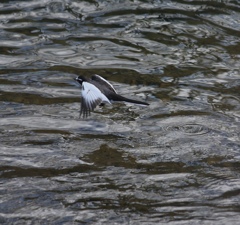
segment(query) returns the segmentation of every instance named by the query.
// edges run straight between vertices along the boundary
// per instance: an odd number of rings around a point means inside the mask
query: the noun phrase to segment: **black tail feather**
[[[123,96],[116,94],[112,94],[109,99],[113,101],[123,101],[131,103],[145,105],[149,105],[148,103],[141,101],[131,99],[123,97]]]

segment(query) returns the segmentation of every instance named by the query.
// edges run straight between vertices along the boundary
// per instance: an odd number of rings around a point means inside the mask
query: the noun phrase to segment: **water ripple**
[[[239,214],[239,98],[239,34],[240,7],[237,1],[163,1],[123,0],[119,1],[37,0],[21,1],[1,1],[0,6],[0,188],[1,197],[0,208],[0,224],[71,224],[75,223],[100,224],[195,224],[212,222],[226,224],[238,224],[240,219]],[[79,119],[80,97],[79,85],[72,79],[80,74],[89,77],[93,74],[99,74],[111,82],[119,94],[135,99],[147,101],[150,105],[146,107],[121,103],[114,103],[98,109],[87,119]]]

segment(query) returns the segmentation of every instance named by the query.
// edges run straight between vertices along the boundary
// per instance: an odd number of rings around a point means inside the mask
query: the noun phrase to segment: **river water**
[[[240,6],[238,1],[198,1],[176,0],[162,1],[158,0],[140,1],[121,0],[115,1],[43,0],[15,1],[5,0],[0,2],[0,224],[186,224],[239,224],[240,218],[240,72]],[[117,103],[99,108],[86,119],[79,118],[80,100],[80,86],[72,79],[81,74],[87,76],[98,74],[109,80],[119,93],[127,97],[149,102],[150,106],[146,107],[131,104]]]

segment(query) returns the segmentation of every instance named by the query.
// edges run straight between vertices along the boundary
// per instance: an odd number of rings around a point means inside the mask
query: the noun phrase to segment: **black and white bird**
[[[118,94],[117,93],[113,86],[106,80],[100,76],[98,75],[94,75],[90,78],[92,79],[82,76],[78,76],[78,77],[74,79],[79,83],[80,83],[82,90],[82,96],[81,105],[80,116],[82,115],[84,118],[89,116],[91,112],[92,111],[99,105],[101,105],[105,103],[107,103],[111,104],[111,101],[123,101],[138,104],[145,105],[149,105],[148,103],[136,100],[129,99],[122,96]]]

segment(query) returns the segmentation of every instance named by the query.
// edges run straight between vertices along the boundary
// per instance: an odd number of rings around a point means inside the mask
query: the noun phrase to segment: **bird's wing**
[[[90,115],[90,112],[94,110],[100,103],[105,102],[109,103],[111,104],[107,97],[96,87],[92,84],[87,82],[83,82],[82,85],[82,99],[81,106],[80,115],[83,115],[83,117],[86,117]]]
[[[107,88],[114,92],[115,93],[117,93],[112,84],[105,79],[99,75],[96,74],[92,76],[92,80],[93,80],[101,84],[102,85],[103,85]]]

